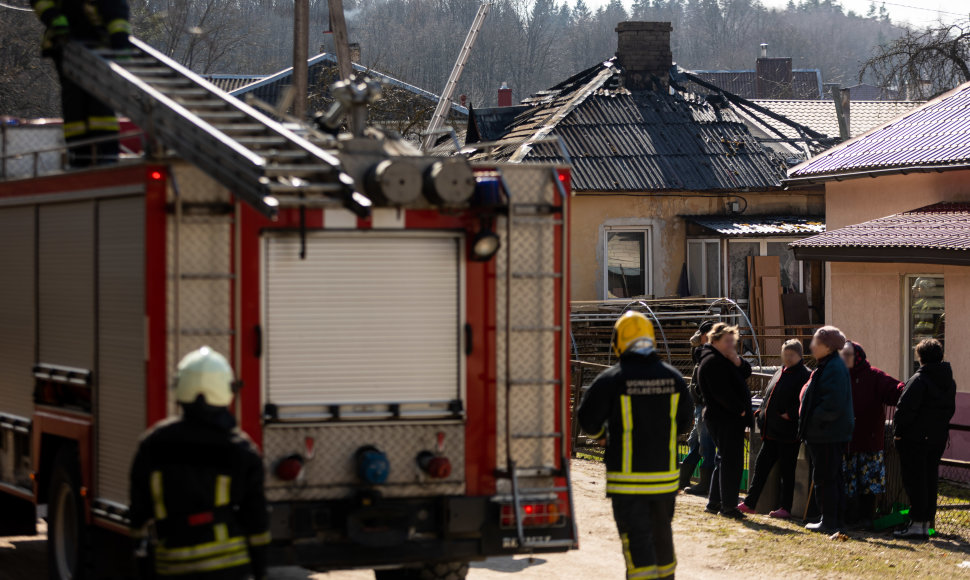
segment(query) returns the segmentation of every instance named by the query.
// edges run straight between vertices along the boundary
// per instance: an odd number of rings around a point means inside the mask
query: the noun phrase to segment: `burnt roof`
[[[757,70],[695,70],[691,73],[707,82],[729,92],[747,99],[759,99],[776,97],[772,94],[758,94]],[[791,98],[800,99],[821,99],[823,88],[820,69],[793,69],[792,74],[792,91]]]
[[[965,84],[903,115],[875,130],[837,146],[793,168],[788,177],[793,181],[834,179],[893,171],[930,168],[936,170],[951,168],[965,169],[970,163],[970,82]]]
[[[960,202],[943,202],[916,209],[848,226],[803,239],[790,244],[799,259],[822,259],[837,261],[908,262],[970,264],[970,203]]]
[[[823,216],[765,215],[703,215],[699,216],[682,216],[688,221],[723,236],[730,237],[755,236],[761,237],[768,236],[785,236],[817,234],[825,231],[825,221]]]
[[[572,162],[572,184],[575,191],[615,192],[764,190],[779,187],[787,165],[782,157],[762,146],[732,109],[709,102],[704,97],[676,90],[672,93],[658,81],[655,90],[630,91],[622,86],[622,70],[611,60],[584,70],[546,91],[542,91],[523,101],[529,109],[518,116],[492,152],[490,157],[515,162]],[[561,139],[569,158],[553,143],[531,143],[547,137]]]
[[[517,105],[513,106],[475,109],[469,105],[469,112],[466,143],[473,143],[493,141],[501,138],[519,115],[527,111],[530,107],[526,105]]]

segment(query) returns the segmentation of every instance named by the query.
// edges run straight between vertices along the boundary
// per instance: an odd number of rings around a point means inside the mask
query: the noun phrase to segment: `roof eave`
[[[957,164],[937,165],[927,165],[866,170],[850,172],[828,173],[786,178],[781,181],[784,186],[806,185],[863,178],[873,178],[890,175],[917,173],[940,173],[949,171],[970,169],[970,163],[961,163]]]
[[[913,247],[876,247],[854,246],[823,247],[817,246],[799,246],[796,242],[791,245],[796,259],[804,261],[855,262],[884,263],[914,263],[948,265],[970,266],[970,251],[964,250],[953,250]]]

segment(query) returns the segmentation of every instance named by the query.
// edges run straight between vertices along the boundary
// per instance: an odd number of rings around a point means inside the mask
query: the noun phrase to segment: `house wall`
[[[652,271],[654,296],[668,296],[675,294],[682,270],[686,260],[686,222],[679,216],[726,214],[725,204],[734,198],[726,197],[691,197],[689,193],[626,195],[582,192],[573,197],[571,212],[571,291],[573,300],[599,300],[605,298],[604,257],[606,226],[652,227]],[[741,194],[748,202],[747,215],[777,214],[820,215],[824,208],[824,195],[822,189],[782,192],[758,192]]]
[[[903,308],[907,290],[903,277],[909,274],[943,274],[945,288],[946,336],[947,358],[952,364],[958,390],[955,423],[970,424],[970,358],[958,355],[970,342],[970,267],[913,264],[842,263],[830,262],[827,282],[826,303],[826,321],[842,329],[849,338],[863,343],[873,364],[904,379],[910,374],[904,368]],[[970,201],[970,171],[961,170],[938,173],[920,173],[863,178],[827,183],[825,209],[827,229],[831,230],[944,201]],[[970,434],[955,433],[947,457],[970,460]]]

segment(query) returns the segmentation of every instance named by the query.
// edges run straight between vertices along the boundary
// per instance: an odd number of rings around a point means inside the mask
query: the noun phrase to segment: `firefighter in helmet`
[[[130,47],[129,37],[131,30],[129,20],[130,9],[126,0],[31,0],[33,9],[46,28],[42,42],[42,55],[53,58],[61,86],[63,131],[68,148],[68,161],[72,167],[84,167],[96,163],[108,163],[117,161],[119,153],[118,140],[109,138],[119,133],[119,120],[111,108],[79,87],[64,74],[63,51],[68,41],[73,40],[99,48],[124,49]],[[105,138],[94,144],[70,146],[77,141]]]
[[[218,580],[240,580],[252,577],[266,579],[266,547],[270,542],[262,460],[252,441],[235,426],[235,419],[229,410],[234,394],[233,371],[224,357],[206,346],[185,356],[179,364],[175,395],[183,410],[183,417],[167,419],[156,425],[143,436],[132,466],[130,519],[139,546],[135,551],[142,577]]]
[[[581,429],[597,438],[607,435],[605,455],[607,478],[606,493],[611,497],[615,521],[622,540],[628,579],[673,578],[676,566],[671,525],[680,478],[677,454],[677,436],[689,432],[693,421],[692,402],[681,373],[662,361],[654,349],[654,328],[650,321],[639,312],[627,311],[616,321],[612,347],[619,358],[618,363],[601,373],[594,381],[583,398],[578,414]]]

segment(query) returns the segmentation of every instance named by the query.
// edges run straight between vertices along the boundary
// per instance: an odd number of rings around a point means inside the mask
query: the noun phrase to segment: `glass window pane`
[[[607,297],[612,298],[617,298],[641,296],[645,294],[645,235],[642,230],[632,232],[608,232],[607,237]]]
[[[694,296],[702,295],[705,291],[703,283],[703,242],[688,241],[688,279],[690,294]]]
[[[910,295],[910,315],[909,360],[913,362],[910,366],[911,372],[915,372],[919,365],[912,353],[912,349],[922,340],[928,338],[936,338],[943,344],[945,333],[944,300],[944,280],[942,276],[924,276],[910,278],[911,282]]]
[[[747,257],[760,255],[760,243],[756,242],[729,242],[728,247],[728,259],[730,271],[730,298],[737,300],[748,300],[749,296],[749,292],[747,274]]]
[[[798,263],[795,258],[793,253],[788,246],[788,242],[767,242],[767,256],[778,256],[780,259],[780,269],[782,290],[786,293],[801,292],[798,270]]]
[[[707,273],[706,282],[705,295],[709,297],[721,296],[720,283],[720,254],[719,250],[720,246],[720,242],[709,242],[705,244],[706,258],[706,269]]]

